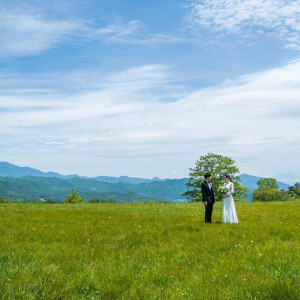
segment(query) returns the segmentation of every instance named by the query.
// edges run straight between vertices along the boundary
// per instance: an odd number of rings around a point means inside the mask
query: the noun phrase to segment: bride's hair
[[[230,182],[232,182],[231,178],[229,174],[227,174],[224,176],[230,180]]]

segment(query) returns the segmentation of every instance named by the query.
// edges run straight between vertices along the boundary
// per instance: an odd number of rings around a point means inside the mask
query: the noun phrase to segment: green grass
[[[204,224],[204,211],[203,204],[92,204],[68,205],[24,204],[0,204],[0,299],[249,299],[299,299],[299,233],[300,201],[263,203],[236,202],[239,224],[221,224],[221,202],[215,205],[213,216],[213,224]]]

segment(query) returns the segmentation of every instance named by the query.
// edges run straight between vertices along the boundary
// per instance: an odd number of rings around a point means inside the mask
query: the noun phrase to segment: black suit
[[[209,187],[209,183],[206,181],[204,181],[201,186],[201,187],[203,202],[207,202],[207,204],[205,207],[205,223],[211,223],[212,212],[213,210],[213,205],[215,202],[214,192],[212,187]]]

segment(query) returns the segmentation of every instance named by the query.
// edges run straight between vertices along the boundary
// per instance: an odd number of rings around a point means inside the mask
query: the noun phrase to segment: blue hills
[[[86,201],[92,198],[103,199],[111,199],[116,202],[127,202],[157,200],[176,202],[181,201],[185,201],[181,195],[186,189],[186,184],[189,178],[175,179],[161,179],[157,177],[150,179],[138,178],[123,176],[119,177],[105,176],[99,176],[92,178],[76,175],[63,175],[53,172],[43,172],[34,168],[17,166],[6,162],[0,162],[0,197],[12,200],[16,200],[20,201],[37,199],[52,200],[58,202],[62,202],[71,191],[73,187],[76,188]],[[256,183],[262,177],[258,177],[246,174],[240,174],[241,185],[249,189],[247,201],[251,201],[251,195],[253,190],[257,187]],[[278,181],[279,189],[286,189],[289,185]]]
[[[116,177],[108,176],[99,176],[91,178],[90,177],[75,175],[77,174],[69,175],[62,175],[58,173],[54,172],[43,172],[34,168],[17,166],[6,162],[0,162],[0,176],[5,177],[15,177],[32,176],[49,177],[53,177],[66,179],[73,178],[92,179],[100,181],[111,183],[117,183],[121,182],[123,183],[134,184],[145,183],[155,181],[165,181],[157,177],[151,179],[137,178],[125,176]]]

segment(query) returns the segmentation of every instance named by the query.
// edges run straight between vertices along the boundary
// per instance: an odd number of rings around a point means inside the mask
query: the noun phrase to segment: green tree
[[[217,202],[222,200],[221,194],[219,188],[224,182],[224,176],[229,173],[234,184],[235,192],[234,196],[236,200],[240,200],[245,198],[248,190],[239,184],[240,180],[239,175],[238,177],[239,169],[235,165],[235,161],[228,157],[211,153],[206,154],[208,155],[202,156],[196,162],[195,167],[190,169],[189,180],[187,184],[187,191],[182,195],[188,197],[192,202],[202,201],[201,185],[204,180],[204,175],[209,172],[212,176],[212,185],[214,189]]]
[[[83,201],[83,197],[81,197],[80,198],[79,193],[76,189],[72,188],[72,194],[66,196],[66,198],[64,202],[65,203],[82,203]]]
[[[285,201],[294,200],[298,197],[291,191],[278,190],[278,185],[276,179],[270,178],[261,178],[257,183],[258,187],[253,191],[252,195],[253,201],[260,201],[264,202],[269,201]]]
[[[257,183],[258,187],[260,188],[264,186],[267,186],[271,188],[272,189],[278,190],[279,186],[278,188],[277,180],[272,178],[264,178],[260,179]]]
[[[300,198],[300,183],[298,182],[296,183],[292,186],[288,187],[289,193],[293,195],[295,197],[296,195],[296,198]]]
[[[265,185],[261,185],[261,186],[255,189],[252,193],[253,202],[254,201],[263,201],[261,202],[270,201],[275,201],[277,198],[277,190],[272,188],[269,186]]]
[[[269,201],[273,201],[277,200],[278,192],[278,187],[277,180],[272,178],[263,178],[257,181],[257,183],[258,187],[252,192],[252,195],[253,201],[263,201],[261,202]]]

